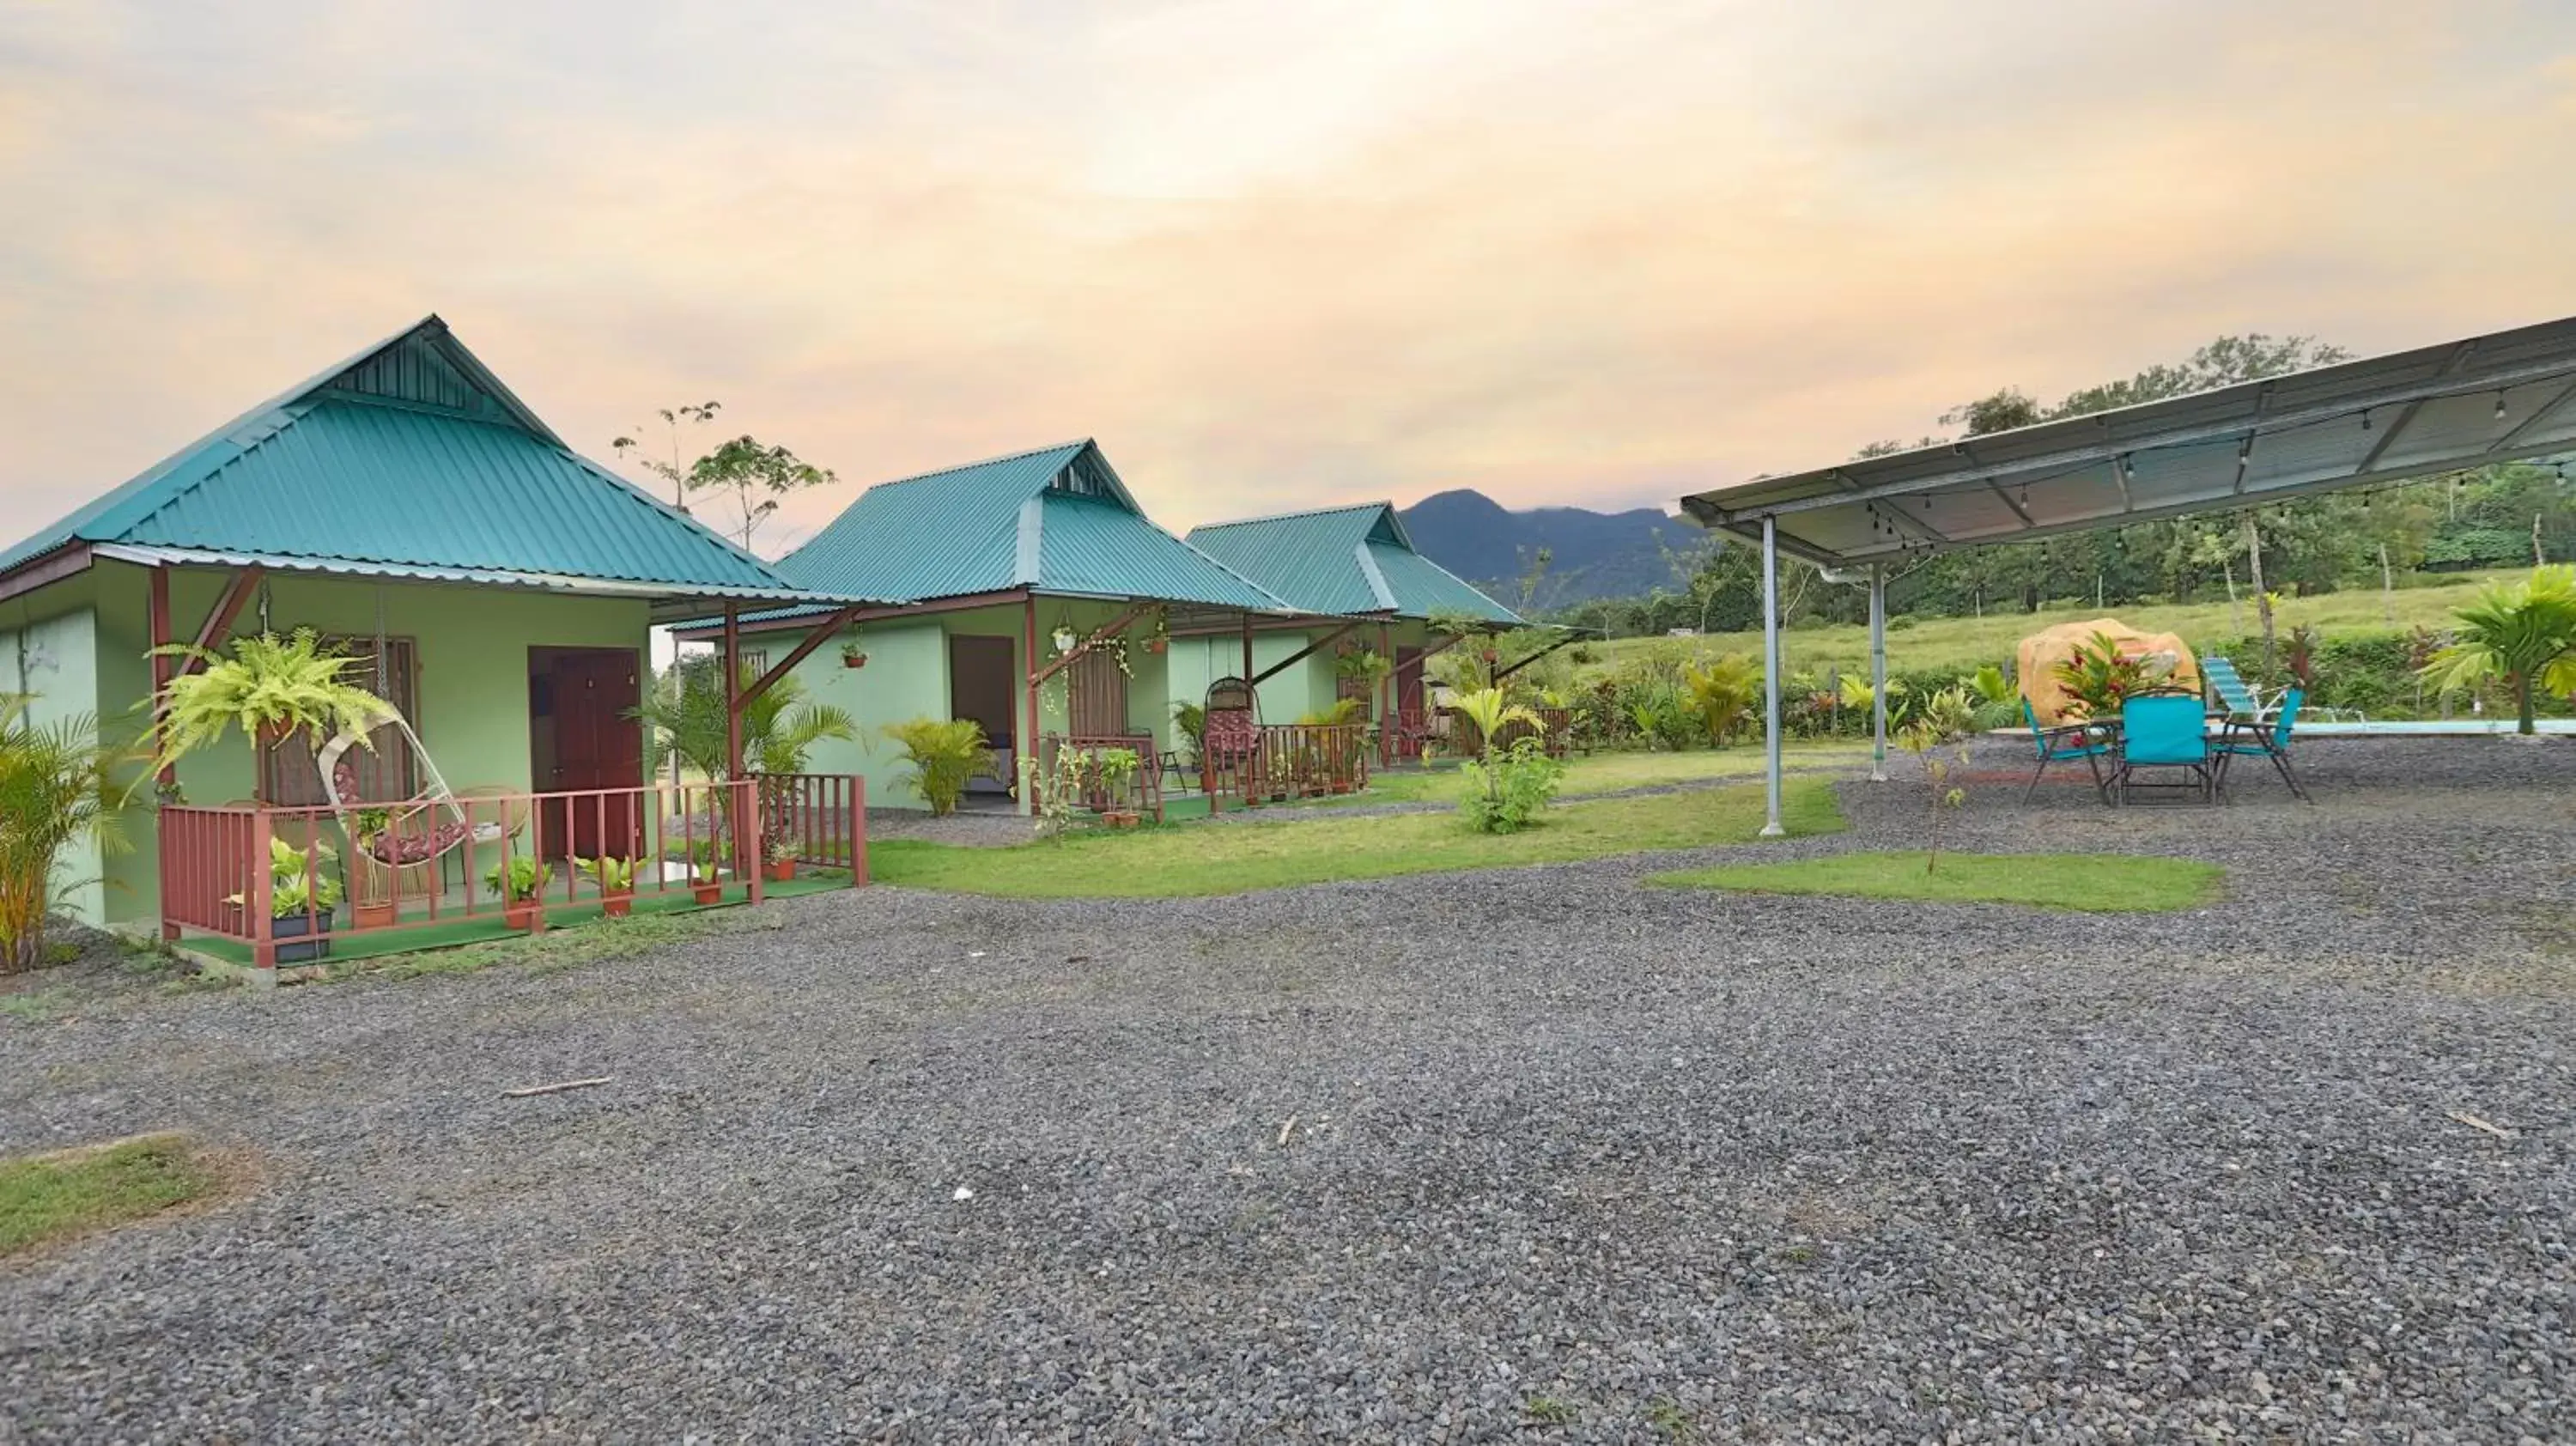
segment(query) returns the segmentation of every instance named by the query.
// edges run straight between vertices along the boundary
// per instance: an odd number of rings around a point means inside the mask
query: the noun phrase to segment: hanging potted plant
[[[576,869],[592,875],[600,893],[603,917],[620,918],[629,916],[633,905],[637,860],[630,858],[604,857],[592,861],[576,857],[573,862]]]
[[[541,897],[552,877],[552,868],[531,855],[513,855],[484,873],[485,883],[503,898],[505,926],[533,933],[543,931]]]
[[[304,736],[315,746],[348,732],[365,742],[369,731],[400,716],[390,703],[346,680],[357,660],[330,651],[312,628],[297,628],[288,638],[266,633],[236,639],[228,656],[180,643],[153,649],[151,654],[194,660],[203,668],[170,680],[160,722],[161,742],[151,766],[158,771],[215,742],[236,727],[259,749]]]
[[[1146,646],[1150,654],[1161,655],[1167,652],[1170,640],[1170,612],[1168,604],[1157,604],[1152,613],[1152,625],[1149,631]]]
[[[857,641],[853,639],[842,643],[839,650],[842,664],[845,668],[852,669],[864,668],[868,660],[868,655]]]

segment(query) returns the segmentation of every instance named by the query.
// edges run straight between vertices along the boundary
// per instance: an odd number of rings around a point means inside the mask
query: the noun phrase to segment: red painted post
[[[254,967],[273,971],[276,966],[272,912],[272,871],[269,865],[272,849],[272,819],[267,809],[254,810],[250,833],[249,881],[244,896],[245,921],[250,930]]]
[[[869,881],[869,864],[866,852],[865,829],[865,777],[854,777],[849,780],[851,801],[849,825],[850,855],[853,888],[865,886]]]

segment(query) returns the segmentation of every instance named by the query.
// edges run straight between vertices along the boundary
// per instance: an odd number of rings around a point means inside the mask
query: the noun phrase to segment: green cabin
[[[352,677],[400,707],[437,770],[458,791],[513,795],[640,784],[646,749],[632,709],[648,677],[652,626],[724,605],[774,607],[812,596],[748,553],[574,451],[432,315],[251,409],[0,555],[0,689],[32,696],[37,720],[92,714],[110,738],[145,736],[157,669],[146,653],[166,640],[218,648],[233,633],[314,628],[359,660]],[[162,917],[161,858],[149,789],[121,821],[130,851],[106,854],[89,844],[61,862],[70,912],[93,925],[139,924]],[[260,750],[232,737],[179,763],[176,793],[188,804],[320,805],[325,798],[309,743]],[[408,797],[422,766],[407,746],[380,746],[362,760],[375,796]]]

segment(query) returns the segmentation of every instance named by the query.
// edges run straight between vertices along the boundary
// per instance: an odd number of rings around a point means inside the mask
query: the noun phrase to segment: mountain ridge
[[[1521,579],[1539,548],[1548,549],[1552,562],[1531,603],[1547,609],[1602,598],[1634,597],[1674,582],[1665,550],[1684,551],[1700,543],[1699,529],[1652,506],[1605,512],[1574,506],[1548,506],[1512,511],[1472,487],[1435,492],[1398,512],[1419,552],[1509,604],[1518,604]]]

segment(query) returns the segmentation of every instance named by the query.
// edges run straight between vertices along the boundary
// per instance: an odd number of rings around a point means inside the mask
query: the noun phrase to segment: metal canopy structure
[[[1776,519],[1778,549],[1823,566],[1841,568],[1951,548],[2030,540],[2548,454],[2576,447],[2576,318],[2572,318],[1718,489],[1681,498],[1682,508],[1701,525],[1759,539],[1764,519]]]
[[[2294,497],[2557,453],[2576,448],[2576,317],[1718,489],[1682,497],[1684,512],[1705,527],[1759,540],[1763,549],[1769,819],[1764,834],[1780,834],[1779,628],[1776,575],[1781,551],[1824,568],[1865,573],[1870,584],[1872,674],[1877,697],[1873,779],[1885,778],[1885,585],[1889,563],[1957,548],[2025,541],[2205,512],[2230,511]]]

